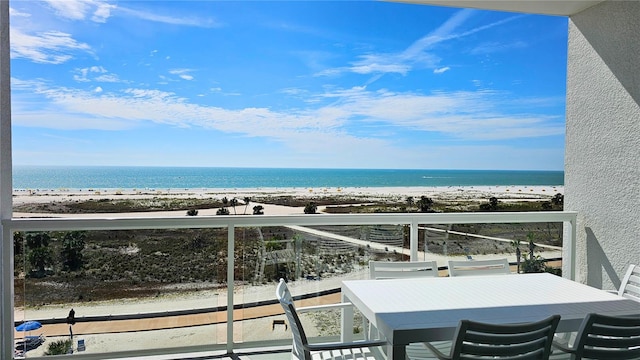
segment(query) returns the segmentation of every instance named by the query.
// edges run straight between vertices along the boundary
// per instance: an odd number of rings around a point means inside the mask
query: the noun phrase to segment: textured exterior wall
[[[576,261],[577,265],[576,280],[594,286],[610,289],[617,288],[628,264],[640,264],[640,20],[640,1],[607,1],[571,17],[569,23],[567,87],[565,177],[565,210],[578,211]]]

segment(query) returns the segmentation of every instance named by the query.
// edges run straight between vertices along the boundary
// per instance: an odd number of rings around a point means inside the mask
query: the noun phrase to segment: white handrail
[[[235,227],[336,225],[408,225],[410,229],[410,257],[412,261],[418,261],[418,226],[432,224],[514,223],[563,222],[565,226],[563,248],[568,250],[563,253],[563,275],[573,280],[575,276],[575,225],[577,212],[550,212],[494,212],[472,213],[424,213],[360,214],[274,215],[241,215],[181,217],[150,217],[122,218],[105,216],[100,218],[92,217],[62,218],[15,218],[2,220],[1,226],[7,235],[17,231],[52,231],[162,229],[201,228],[228,228],[227,291],[227,352],[231,353],[236,345],[233,340],[233,303]],[[12,337],[3,337],[3,347],[12,347]],[[13,287],[11,292],[3,294],[4,300],[13,303]],[[4,262],[3,270],[4,274],[14,272],[8,266],[13,262]],[[13,324],[13,310],[8,314],[4,314],[3,319],[10,319]],[[83,354],[74,354],[75,359],[89,359]],[[136,352],[126,352],[118,355],[135,356]]]

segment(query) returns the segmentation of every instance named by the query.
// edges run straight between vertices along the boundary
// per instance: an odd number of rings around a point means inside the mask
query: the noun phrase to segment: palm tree
[[[246,214],[247,208],[251,200],[251,198],[249,197],[244,197],[245,208],[243,214]]]
[[[230,200],[230,206],[233,207],[234,213],[234,215],[237,215],[236,211],[236,207],[238,204],[238,200],[235,198],[234,198]]]
[[[406,201],[407,207],[410,209],[415,203],[414,198],[412,196],[408,196],[405,201]]]
[[[29,254],[26,254],[31,265],[36,269],[37,273],[44,275],[45,267],[51,265],[53,261],[51,250],[48,246],[51,239],[48,233],[42,232],[37,233],[28,233],[25,238],[26,244],[29,250]]]
[[[434,203],[434,201],[430,198],[425,196],[421,196],[420,200],[417,203],[418,207],[419,207],[421,212],[430,212],[431,208]]]
[[[556,206],[561,206],[563,205],[564,197],[565,196],[560,193],[555,194],[551,200],[552,204]]]
[[[22,253],[24,245],[24,233],[20,232],[15,232],[13,236],[14,254],[14,255],[18,255]]]
[[[515,248],[517,264],[517,273],[520,273],[520,263],[521,259],[520,240],[511,240],[511,245]]]
[[[66,233],[63,238],[61,254],[64,267],[72,271],[75,271],[81,269],[83,264],[83,260],[82,251],[85,246],[86,233],[82,231],[72,231]]]
[[[261,205],[257,205],[253,207],[253,215],[264,215],[264,207]]]
[[[305,206],[304,211],[305,214],[315,214],[317,210],[317,206],[314,202],[310,202]]]
[[[53,258],[51,254],[51,250],[47,247],[38,247],[33,249],[29,252],[28,257],[30,264],[36,269],[37,273],[44,275],[45,268],[53,263]]]

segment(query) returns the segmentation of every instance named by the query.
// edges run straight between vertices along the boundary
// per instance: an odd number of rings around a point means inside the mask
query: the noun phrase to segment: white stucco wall
[[[570,17],[569,30],[567,85],[565,177],[565,210],[578,211],[576,260],[577,264],[576,280],[598,287],[617,288],[628,264],[640,264],[640,34],[640,1],[607,1]]]

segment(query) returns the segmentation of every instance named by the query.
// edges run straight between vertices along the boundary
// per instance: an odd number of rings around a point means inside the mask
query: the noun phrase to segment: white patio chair
[[[553,336],[560,320],[560,315],[555,315],[540,321],[515,324],[491,324],[465,320],[460,321],[453,339],[453,346],[447,355],[429,343],[424,343],[435,355],[439,360],[466,359],[488,359],[497,360],[501,359],[510,360],[516,359],[521,360],[540,360],[549,359]]]
[[[640,359],[640,317],[622,317],[608,316],[597,314],[590,314],[583,320],[571,347],[568,343],[557,338],[553,342],[554,348],[561,351],[555,351],[551,359],[564,359],[569,358],[573,360],[577,360],[585,358],[590,359]],[[567,355],[571,357],[563,357]]]
[[[387,279],[408,278],[435,277],[439,276],[437,261],[423,261],[401,262],[379,261],[369,261],[370,279]],[[407,354],[407,358],[412,360],[431,359],[435,359],[430,351],[421,343],[409,344],[406,348]],[[368,338],[373,338],[378,336],[377,329],[372,326],[367,326],[368,322],[365,322],[365,328],[369,328],[368,334]],[[448,341],[436,344],[440,348],[449,348],[452,343]]]
[[[370,277],[372,279],[386,279],[403,278],[426,277],[435,277],[439,276],[437,262],[435,261],[423,261],[401,262],[379,261],[369,261]]]
[[[292,360],[323,360],[370,359],[374,360],[384,359],[384,355],[379,347],[386,344],[386,341],[381,340],[371,341],[359,341],[344,343],[309,343],[303,327],[298,316],[298,312],[324,310],[342,308],[353,305],[350,303],[344,303],[296,308],[289,290],[284,279],[281,278],[276,290],[276,296],[282,307],[287,317],[292,333],[293,338],[292,353]]]
[[[640,302],[640,266],[632,264],[629,265],[618,290],[606,290],[606,291],[635,301]],[[568,333],[562,333],[556,334],[555,341],[559,344],[563,344],[566,348],[567,344],[576,342],[577,334],[576,332],[570,332]],[[567,359],[569,358],[567,354],[563,354],[557,355],[557,351],[552,357],[554,359]]]
[[[478,260],[449,260],[448,265],[449,277],[460,276],[494,275],[499,274],[511,274],[511,272],[508,261],[505,257],[500,259]]]
[[[640,266],[633,264],[629,266],[618,291],[618,295],[627,298],[640,302]]]

